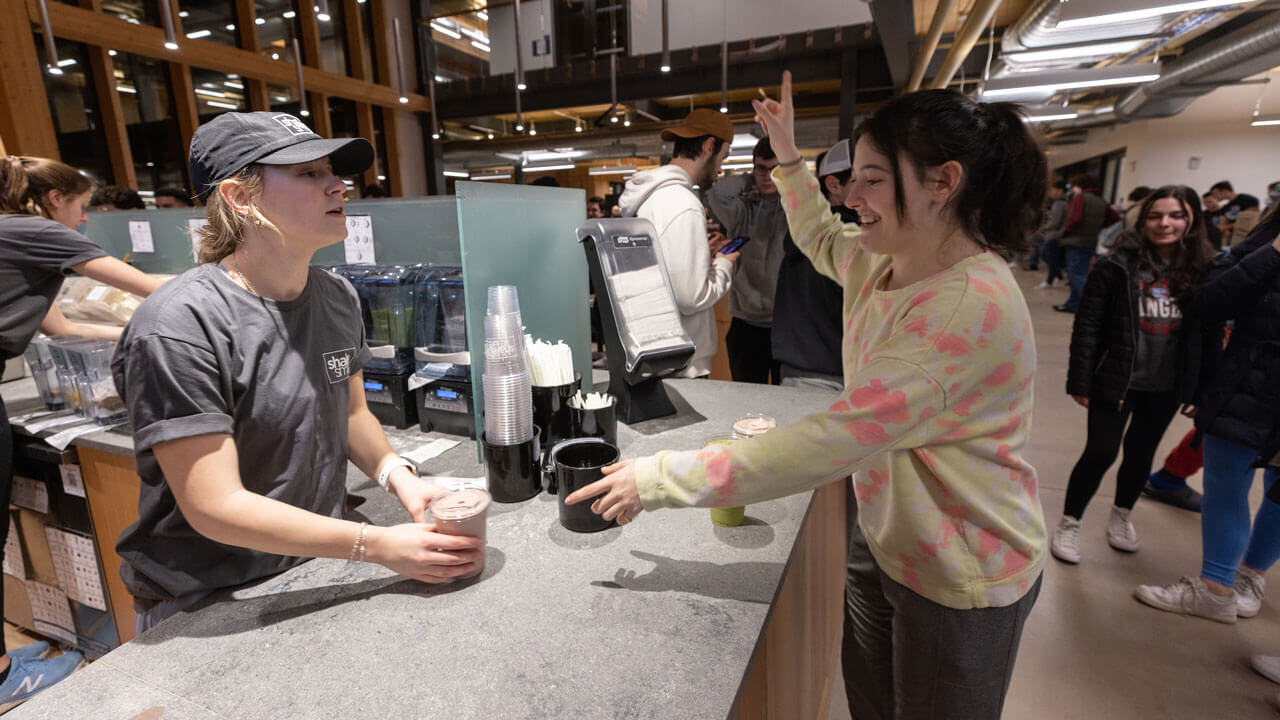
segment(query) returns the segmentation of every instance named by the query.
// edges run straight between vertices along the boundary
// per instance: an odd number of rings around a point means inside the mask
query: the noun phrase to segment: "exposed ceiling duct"
[[[1114,112],[1120,120],[1166,117],[1179,113],[1199,97],[1223,85],[1229,84],[1280,65],[1280,12],[1274,12],[1169,64],[1159,79],[1135,88],[1116,102]]]

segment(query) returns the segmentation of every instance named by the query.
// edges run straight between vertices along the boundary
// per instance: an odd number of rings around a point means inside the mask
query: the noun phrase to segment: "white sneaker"
[[[1280,684],[1280,657],[1276,656],[1258,655],[1254,655],[1251,659],[1252,666],[1259,674],[1273,682]]]
[[[1135,596],[1140,602],[1155,608],[1174,613],[1192,615],[1228,624],[1236,623],[1237,616],[1236,604],[1233,596],[1220,597],[1210,592],[1200,577],[1183,577],[1179,581],[1165,586],[1149,585],[1139,585],[1134,592]]]
[[[1135,529],[1129,518],[1131,510],[1113,506],[1111,512],[1107,530],[1108,543],[1115,549],[1124,552],[1132,553],[1140,549]]]
[[[1081,558],[1078,547],[1078,533],[1080,525],[1080,520],[1063,515],[1054,533],[1051,541],[1050,550],[1054,557],[1063,562],[1071,564],[1077,564]]]
[[[1036,290],[1045,290],[1053,288],[1054,286],[1053,284],[1047,281],[1042,281],[1033,288]]]
[[[1238,571],[1234,587],[1238,617],[1249,618],[1256,616],[1260,610],[1265,589],[1265,580],[1264,575],[1241,564]],[[1280,679],[1275,680],[1280,684]],[[1279,657],[1276,663],[1280,663]]]

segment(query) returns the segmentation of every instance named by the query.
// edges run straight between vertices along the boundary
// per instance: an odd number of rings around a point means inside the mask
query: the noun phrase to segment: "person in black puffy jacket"
[[[1124,442],[1124,458],[1117,476],[1117,489],[1106,535],[1112,547],[1125,553],[1138,551],[1137,535],[1129,516],[1146,482],[1158,443],[1181,404],[1190,405],[1194,397],[1203,345],[1195,316],[1183,312],[1186,302],[1211,263],[1213,254],[1205,235],[1205,223],[1196,192],[1183,186],[1165,186],[1152,193],[1142,204],[1135,228],[1119,237],[1115,252],[1098,263],[1089,274],[1075,319],[1071,341],[1067,393],[1088,410],[1087,445],[1070,475],[1063,516],[1051,540],[1051,553],[1064,563],[1080,562],[1077,538],[1082,515]]]
[[[1280,457],[1280,236],[1280,214],[1272,210],[1244,242],[1231,248],[1219,262],[1191,301],[1212,335],[1214,327],[1233,320],[1235,324],[1228,346],[1206,356],[1195,426],[1202,435],[1204,454],[1204,495],[1202,503],[1203,560],[1199,577],[1185,577],[1166,586],[1140,585],[1134,593],[1138,600],[1159,609],[1233,623],[1239,617],[1251,617],[1261,610],[1265,573],[1280,557],[1280,494],[1275,491]],[[1268,496],[1250,523],[1249,492],[1258,468],[1263,467]]]

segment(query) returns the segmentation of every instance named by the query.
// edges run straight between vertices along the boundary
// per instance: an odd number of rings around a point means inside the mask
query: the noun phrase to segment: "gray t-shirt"
[[[126,529],[117,543],[124,583],[135,597],[162,601],[236,585],[287,569],[302,560],[222,544],[199,535],[183,517],[152,450],[158,443],[207,434],[230,434],[235,442],[243,486],[250,491],[323,515],[337,517],[343,513],[348,452],[349,379],[369,357],[357,295],[347,281],[312,267],[305,290],[294,300],[279,302],[259,298],[237,285],[219,265],[206,263],[165,284],[141,305],[124,331],[112,362],[113,376],[128,409],[133,427],[137,469],[142,481],[138,522]]]
[[[39,216],[23,214],[0,214],[0,360],[21,355],[46,315],[61,286],[64,276],[72,272],[73,266],[108,254],[80,233],[59,223]]]
[[[1138,335],[1133,373],[1130,380],[1130,389],[1147,392],[1165,392],[1173,390],[1178,382],[1178,348],[1182,317],[1181,309],[1170,292],[1169,279],[1162,268],[1157,268],[1158,275],[1143,273],[1138,282]]]

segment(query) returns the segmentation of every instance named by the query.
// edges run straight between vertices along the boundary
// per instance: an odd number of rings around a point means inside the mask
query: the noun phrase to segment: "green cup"
[[[745,506],[727,508],[710,508],[711,521],[716,525],[726,527],[736,527],[742,525],[745,519]]]
[[[716,525],[726,527],[738,527],[745,521],[745,506],[726,508],[710,508],[711,521]],[[715,445],[730,445],[738,439],[733,433],[721,433],[708,436],[704,441],[704,447]]]

